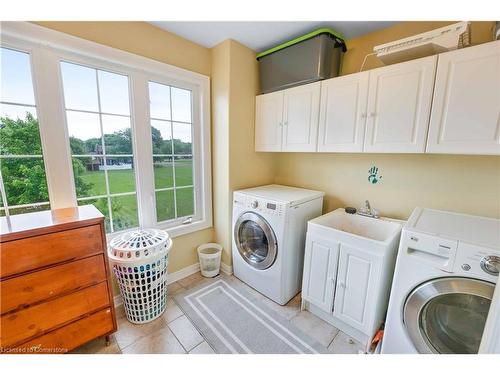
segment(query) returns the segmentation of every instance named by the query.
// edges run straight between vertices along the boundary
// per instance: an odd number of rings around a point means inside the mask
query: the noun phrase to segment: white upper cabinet
[[[366,114],[368,89],[369,71],[345,76],[322,81],[321,86],[321,97],[319,127],[318,142],[318,151],[323,152],[362,152],[365,132]]]
[[[292,152],[311,152],[316,151],[317,143],[317,137],[321,83],[317,82],[311,84],[295,87],[284,91],[283,130],[283,151]]]
[[[462,49],[439,55],[436,81],[427,148],[427,152],[434,153],[485,154],[500,154],[500,40],[476,46]]]
[[[368,102],[368,115],[366,129],[364,152],[391,153],[423,153],[425,149],[436,67],[437,55],[389,66],[370,71]]]
[[[284,95],[283,91],[280,91],[257,96],[256,99],[255,137],[255,151],[282,151],[282,136],[283,114],[283,101]]]
[[[492,42],[388,66],[364,72],[339,77],[258,96],[256,101],[255,151],[310,152],[427,153],[500,155],[500,41]]]

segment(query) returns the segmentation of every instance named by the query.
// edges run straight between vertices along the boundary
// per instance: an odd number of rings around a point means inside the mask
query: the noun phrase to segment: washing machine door
[[[479,347],[495,286],[494,284],[481,280],[453,277],[432,280],[422,284],[413,290],[408,296],[404,306],[403,315],[404,325],[408,334],[419,353],[444,353],[469,354],[478,353]]]
[[[278,248],[275,233],[267,221],[263,217],[256,213],[252,212],[245,212],[240,215],[235,224],[234,231],[235,242],[240,255],[249,265],[257,269],[262,270],[269,268],[276,260]]]

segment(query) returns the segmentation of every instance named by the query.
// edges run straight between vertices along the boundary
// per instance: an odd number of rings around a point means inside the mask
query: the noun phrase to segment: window
[[[94,204],[105,216],[108,238],[123,230],[138,227],[157,227],[168,230],[173,237],[212,226],[209,78],[205,76],[28,23],[14,22],[3,25],[0,32],[2,52],[1,149],[0,212],[6,214],[22,212],[28,209],[60,208],[76,205]],[[13,128],[21,133],[9,138]]]
[[[1,52],[0,141],[0,188],[2,192],[0,203],[0,216],[10,215],[48,209],[50,207],[45,169],[32,78],[30,55],[28,53],[2,47]]]
[[[66,117],[72,160],[73,172],[78,205],[93,204],[105,215],[107,233],[138,226],[137,204],[132,144],[132,139],[128,76],[63,61],[61,65]]]
[[[154,170],[156,213],[156,221],[161,222],[181,218],[186,218],[194,215],[193,157],[192,150],[192,95],[191,91],[149,81],[150,117]]]

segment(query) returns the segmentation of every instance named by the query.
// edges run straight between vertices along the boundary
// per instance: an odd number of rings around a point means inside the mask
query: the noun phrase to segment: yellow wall
[[[123,50],[209,76],[211,68],[210,50],[180,37],[144,22],[35,22],[36,24],[112,47]],[[174,272],[191,265],[197,263],[196,247],[203,243],[213,241],[215,231],[211,228],[175,238],[173,249],[169,257],[169,272]]]
[[[406,219],[415,206],[421,206],[500,218],[500,156],[486,156],[379,154],[363,154],[277,153],[276,158],[276,183],[317,189],[326,192],[324,213],[340,207],[349,206],[359,207],[367,198],[384,215],[402,219]],[[444,26],[453,22],[404,22],[394,26],[347,41],[348,51],[344,57],[342,65],[342,75],[358,72],[366,54],[373,52],[373,46]],[[473,44],[479,44],[492,40],[492,22],[473,22],[471,32]],[[367,181],[368,169],[374,165],[380,168],[381,182],[374,185]],[[373,56],[368,58],[363,70],[372,69],[383,65]]]
[[[226,40],[212,49],[212,122],[214,189],[214,213],[216,241],[224,247],[223,260],[227,265],[231,265],[232,209],[232,194],[234,190],[247,187],[268,184],[274,182],[274,163],[270,154],[256,153],[254,149],[254,134],[255,96],[258,90],[258,68],[254,51],[232,40]]]
[[[98,43],[139,55],[209,76],[210,72],[210,50],[204,47],[161,29],[145,22],[115,22],[107,21],[93,22],[78,21],[62,22],[45,21],[41,22],[32,22],[39,25]]]

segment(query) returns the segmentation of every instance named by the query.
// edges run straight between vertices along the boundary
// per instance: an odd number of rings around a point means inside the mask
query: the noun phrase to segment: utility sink
[[[367,249],[375,249],[382,250],[391,246],[395,241],[399,241],[402,225],[400,221],[392,219],[382,218],[374,218],[363,216],[356,214],[348,214],[342,207],[336,210],[309,221],[308,226],[308,232],[319,235],[323,237],[335,239],[340,242]]]

